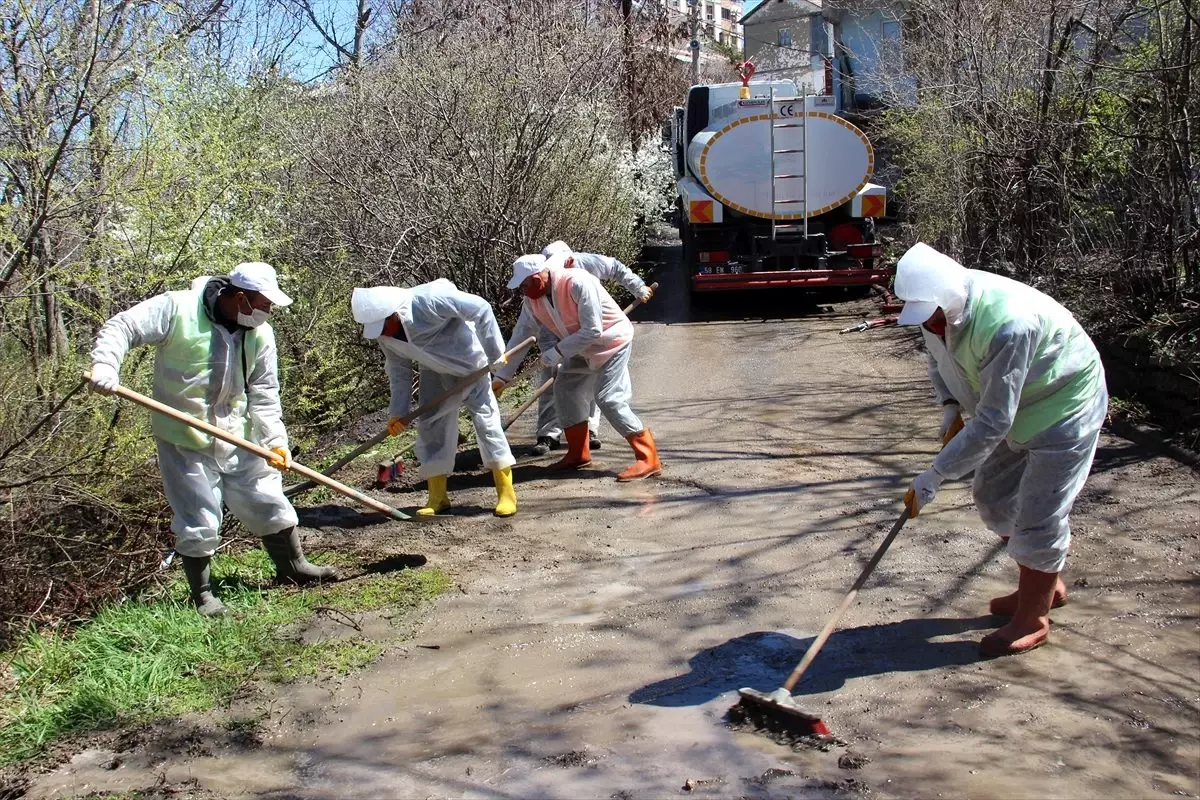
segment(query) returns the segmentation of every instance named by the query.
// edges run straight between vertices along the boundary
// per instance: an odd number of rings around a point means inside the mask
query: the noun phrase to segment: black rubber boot
[[[589,432],[589,447],[594,450],[602,448],[602,443],[598,436],[598,433],[594,432]]]
[[[210,557],[192,557],[182,556],[184,570],[189,584],[191,600],[196,607],[200,615],[207,617],[225,616],[229,613],[228,608],[212,594],[210,575]]]
[[[531,450],[532,455],[539,456],[545,455],[552,450],[557,450],[560,446],[559,441],[551,437],[543,436],[538,438],[537,442]]]
[[[300,585],[323,580],[332,581],[338,578],[337,568],[314,566],[307,561],[302,551],[299,534],[295,526],[278,533],[261,537],[263,545],[276,567],[276,580],[280,583],[291,583]]]

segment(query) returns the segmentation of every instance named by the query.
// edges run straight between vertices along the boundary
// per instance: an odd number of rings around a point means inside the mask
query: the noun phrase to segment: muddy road
[[[636,408],[658,437],[666,470],[661,479],[627,485],[612,481],[630,453],[609,431],[590,471],[555,479],[527,455],[517,470],[520,513],[509,521],[490,517],[491,491],[486,475],[459,474],[450,479],[456,515],[430,524],[362,526],[308,515],[325,547],[364,543],[379,556],[417,553],[453,572],[458,588],[428,609],[414,639],[394,645],[374,666],[347,678],[271,689],[233,711],[260,720],[251,735],[236,738],[221,713],[162,726],[123,747],[92,748],[32,786],[30,797],[50,797],[167,787],[176,796],[339,798],[480,797],[651,798],[693,794],[706,797],[1175,797],[1200,795],[1200,481],[1193,471],[1107,434],[1073,519],[1076,538],[1066,575],[1071,603],[1053,614],[1052,645],[1018,658],[979,661],[975,642],[998,623],[987,615],[988,598],[1011,590],[1017,571],[977,519],[965,482],[950,482],[927,513],[909,523],[797,691],[843,742],[827,750],[793,750],[721,725],[740,685],[770,690],[781,683],[893,521],[907,483],[935,454],[938,410],[931,404],[921,353],[896,329],[837,335],[873,309],[865,300],[813,306],[785,296],[690,315],[679,273],[664,268],[662,294],[638,328],[633,361]],[[532,441],[532,414],[509,433],[520,456]],[[385,638],[395,632],[381,623],[368,629]],[[328,622],[311,635],[339,635]],[[415,506],[416,494],[389,499]]]

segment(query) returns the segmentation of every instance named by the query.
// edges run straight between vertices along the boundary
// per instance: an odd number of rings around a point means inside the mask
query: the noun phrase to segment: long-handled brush
[[[818,654],[844,615],[853,604],[860,589],[872,573],[910,516],[907,505],[888,534],[865,567],[837,610],[830,617],[822,630],[809,647],[802,659],[781,687],[768,694],[749,688],[739,689],[740,701],[729,711],[731,719],[751,723],[756,727],[774,732],[803,736],[831,736],[829,728],[819,716],[803,710],[792,696],[792,691]]]

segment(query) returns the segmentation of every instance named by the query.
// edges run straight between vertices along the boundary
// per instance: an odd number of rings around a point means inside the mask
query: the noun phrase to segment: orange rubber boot
[[[993,657],[1022,654],[1041,646],[1047,642],[1050,629],[1049,613],[1053,604],[1057,585],[1059,581],[1059,573],[1048,573],[1021,566],[1016,608],[1011,620],[996,631],[984,637],[980,643],[980,653],[986,657]]]
[[[565,429],[564,433],[569,449],[562,459],[550,466],[550,470],[566,470],[577,469],[587,466],[591,463],[590,452],[588,422],[586,419],[582,422]]]
[[[656,444],[651,433],[648,428],[627,438],[635,454],[635,463],[617,476],[617,480],[623,482],[636,480],[661,474],[662,470],[662,465],[657,452]]]

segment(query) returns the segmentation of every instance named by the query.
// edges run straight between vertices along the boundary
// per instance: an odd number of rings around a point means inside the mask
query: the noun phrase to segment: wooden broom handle
[[[193,417],[123,386],[118,385],[111,393],[204,432],[216,438],[241,448],[272,462],[279,457],[270,450],[258,444],[237,436],[207,422]],[[288,469],[332,489],[396,520],[408,521],[411,517],[354,489],[294,461]],[[84,372],[85,379],[91,380],[91,372]]]
[[[635,299],[633,302],[623,309],[623,313],[627,315],[632,312],[635,308],[644,302],[639,299]],[[655,294],[659,286],[659,282],[654,282],[648,286]]]
[[[784,683],[783,688],[790,693],[816,657],[844,615],[853,604],[860,589],[872,573],[910,516],[910,510],[906,506],[888,534],[865,567],[837,610],[833,613],[818,636],[809,647],[799,664]]]

